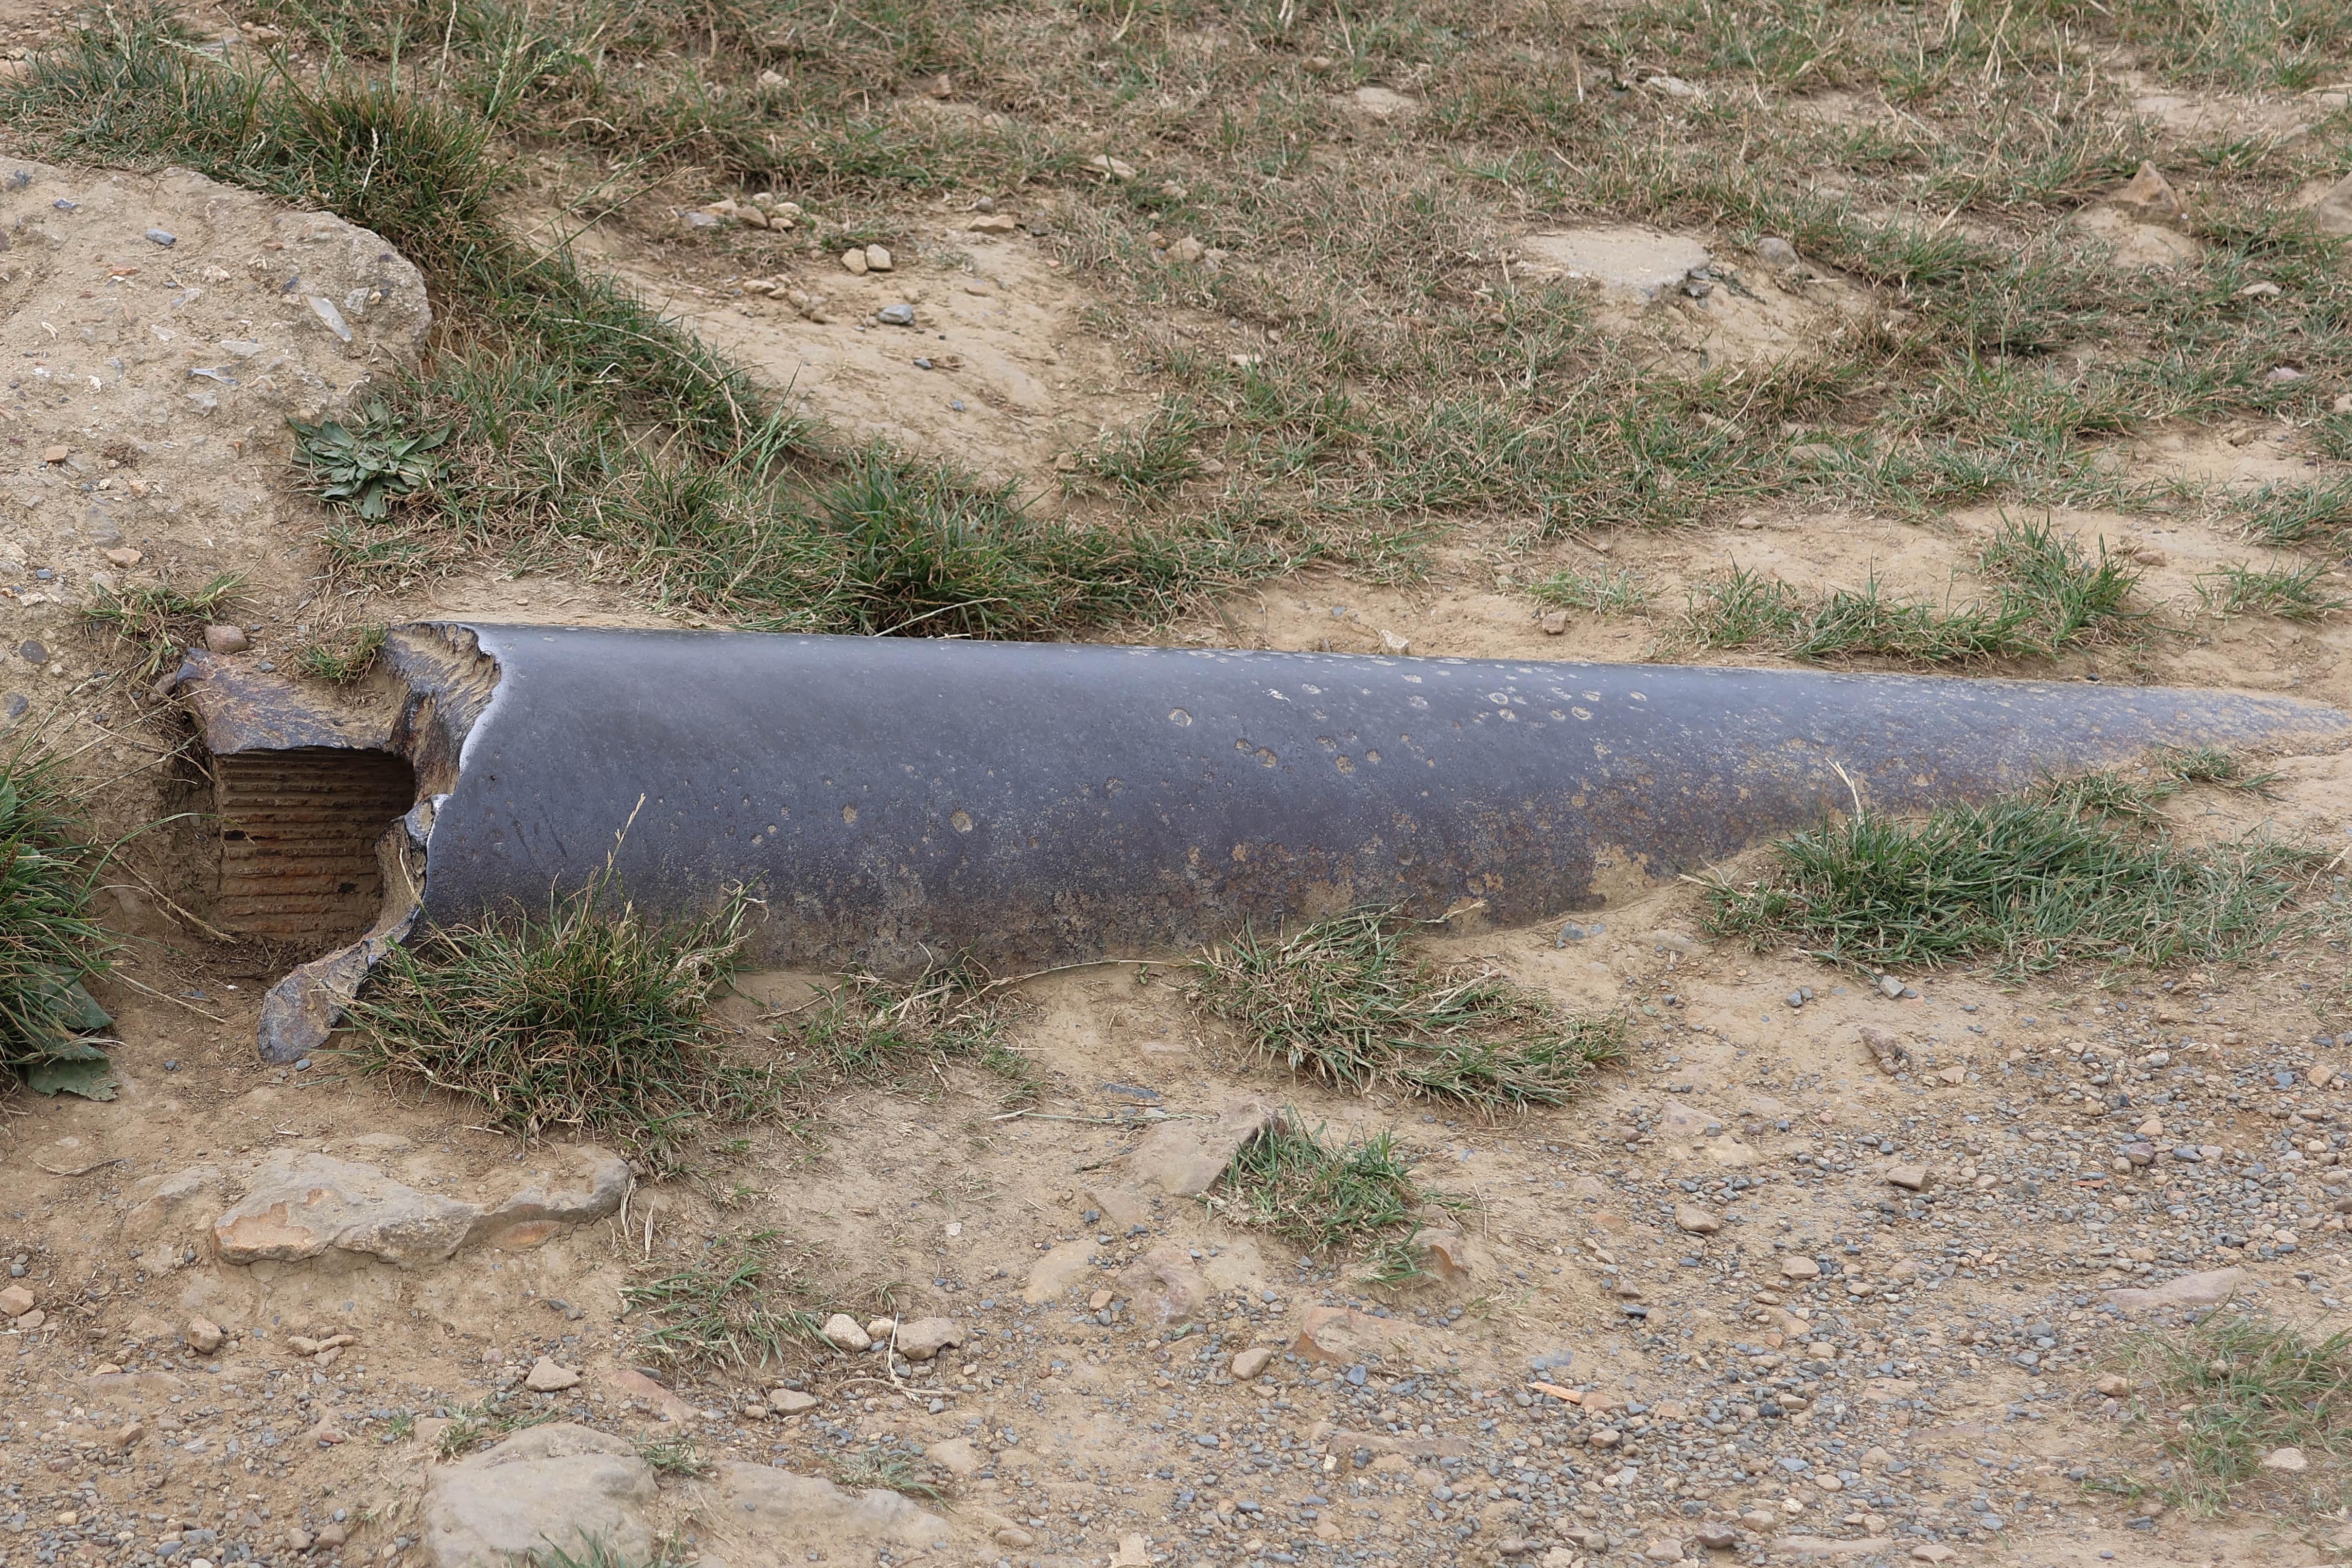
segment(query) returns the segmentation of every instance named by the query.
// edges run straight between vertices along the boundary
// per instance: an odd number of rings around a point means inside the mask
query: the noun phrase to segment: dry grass
[[[1746,937],[1759,951],[1785,942],[1822,961],[1869,971],[1990,958],[2001,973],[2035,973],[2074,961],[2154,966],[2183,960],[2225,961],[2251,956],[2276,939],[2326,854],[2309,847],[2257,836],[2221,845],[2188,845],[2172,837],[2155,807],[2173,784],[2139,784],[2110,773],[2089,773],[1984,804],[1942,806],[1913,821],[1864,813],[1774,843],[1759,879],[1709,887],[1707,922],[1717,934]],[[2182,782],[2242,783],[2242,766],[2223,752],[2184,752],[2172,764]]]
[[[1362,1136],[1339,1136],[1300,1125],[1295,1110],[1237,1152],[1208,1203],[1227,1224],[1265,1229],[1306,1251],[1320,1254],[1363,1247],[1370,1278],[1383,1283],[1399,1283],[1423,1275],[1417,1239],[1427,1220],[1471,1206],[1466,1196],[1425,1188],[1414,1177],[1415,1160],[1391,1129]]]
[[[2178,1333],[2143,1333],[2129,1346],[2128,1362],[2150,1396],[2147,1401],[2167,1459],[2151,1484],[2168,1499],[2207,1517],[2221,1514],[2253,1492],[2321,1513],[2342,1509],[2352,1488],[2345,1462],[2352,1456],[2352,1331],[2322,1336],[2270,1319],[2226,1311],[2210,1315]],[[2264,1458],[2284,1447],[2299,1451],[2306,1468],[2298,1471],[2264,1468]]]
[[[787,1081],[772,1063],[747,1060],[727,1050],[708,1012],[717,989],[734,969],[744,941],[749,902],[737,891],[697,921],[662,921],[639,914],[611,878],[551,903],[546,915],[437,930],[387,952],[348,1015],[356,1037],[348,1049],[360,1068],[465,1098],[491,1123],[530,1138],[562,1129],[610,1137],[658,1169],[671,1169],[709,1124],[743,1121],[778,1110]]]
[[[1380,1089],[1492,1110],[1565,1103],[1593,1068],[1621,1055],[1623,1027],[1617,1019],[1572,1016],[1483,963],[1436,965],[1410,956],[1405,940],[1418,923],[1376,910],[1327,920],[1280,940],[1247,934],[1198,957],[1192,965],[1192,994],[1202,1009],[1233,1026],[1254,1055],[1358,1092]]]

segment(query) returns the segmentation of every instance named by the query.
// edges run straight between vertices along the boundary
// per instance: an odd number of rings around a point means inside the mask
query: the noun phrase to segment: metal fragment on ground
[[[751,946],[761,962],[911,971],[961,953],[996,968],[1180,952],[1234,933],[1379,903],[1513,923],[1621,902],[1683,872],[1854,805],[1896,812],[2023,787],[2046,773],[2114,764],[2156,746],[2293,744],[2341,733],[2346,715],[2292,699],[2158,689],[1825,672],[428,623],[391,634],[370,702],[346,712],[227,659],[192,658],[183,686],[238,799],[281,800],[311,835],[229,814],[241,866],[276,855],[284,877],[335,908],[313,934],[331,952],[278,987],[264,1049],[279,1058],[313,1047],[367,966],[415,911],[443,924],[546,905],[551,889],[582,886],[612,861],[638,908],[684,913],[741,883],[764,901]],[[380,887],[384,904],[358,947],[355,899]],[[401,817],[395,761],[410,772],[415,808]]]

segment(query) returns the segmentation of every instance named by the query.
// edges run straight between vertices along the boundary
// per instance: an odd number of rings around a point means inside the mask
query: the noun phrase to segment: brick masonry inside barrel
[[[314,747],[214,758],[215,802],[219,816],[221,872],[213,921],[227,932],[321,951],[352,941],[368,928],[383,904],[384,889],[375,846],[380,836],[415,802],[415,774],[405,759],[378,751]]]

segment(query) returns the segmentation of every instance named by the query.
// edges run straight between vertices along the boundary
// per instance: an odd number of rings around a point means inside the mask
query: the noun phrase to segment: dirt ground
[[[1696,893],[1675,886],[1559,924],[1438,942],[1576,1005],[1626,1009],[1638,1043],[1573,1106],[1499,1120],[1325,1088],[1249,1061],[1186,998],[1181,969],[1108,966],[1029,982],[1009,1037],[1045,1086],[1025,1107],[976,1068],[834,1098],[808,1125],[760,1129],[695,1180],[635,1181],[614,1213],[474,1235],[447,1256],[231,1262],[215,1225],[287,1154],[346,1161],[433,1198],[494,1205],[554,1157],[336,1063],[270,1068],[253,1051],[257,999],[290,955],[212,942],[181,910],[201,860],[186,831],[130,856],[110,914],[130,944],[97,996],[118,1019],[120,1097],[0,1101],[0,1258],[32,1303],[0,1331],[0,1565],[424,1561],[436,1438],[486,1400],[618,1434],[668,1458],[646,1517],[677,1560],[1036,1564],[1849,1563],[2318,1564],[2352,1554],[2343,1499],[2303,1494],[2292,1471],[2218,1520],[2159,1502],[2168,1422],[2127,1358],[2139,1332],[2231,1297],[2320,1334],[2351,1329],[2352,1028],[2342,950],[2314,941],[2255,970],[1997,981],[1977,971],[1916,975],[1896,999],[1807,963],[1703,936]],[[1139,338],[1045,238],[955,200],[909,205],[890,271],[856,274],[803,246],[614,218],[577,236],[578,248],[835,429],[944,455],[1062,509],[1066,457],[1150,410],[1160,389]],[[191,800],[172,709],[107,678],[111,652],[73,613],[110,549],[248,575],[250,658],[284,659],[319,626],[449,615],[669,625],[625,587],[483,561],[452,575],[362,591],[325,574],[278,421],[352,395],[331,379],[187,440],[182,359],[163,354],[153,417],[27,409],[0,460],[0,530],[14,548],[0,700],[70,715],[107,821],[153,819]],[[1454,535],[1406,584],[1319,566],[1118,636],[1179,645],[1614,661],[1698,658],[1674,635],[1683,595],[1736,563],[1813,584],[1969,595],[1977,549],[2015,509],[1973,506],[1916,517],[1772,502],[1721,525],[1528,543],[1503,525]],[[1245,1101],[1339,1130],[1402,1129],[1433,1185],[1475,1199],[1423,1281],[1390,1289],[1154,1187],[1130,1155],[1154,1127],[1198,1130]],[[1601,224],[1522,235],[1496,278],[1591,277],[1628,358],[1688,369],[1782,359],[1882,303],[1832,268],[1773,267],[1743,236]],[[2352,710],[2352,621],[2213,616],[2199,578],[2255,552],[2229,518],[2181,510],[2051,514],[2142,565],[2147,637],[1975,672],[2284,691]],[[856,1318],[953,1319],[962,1342],[933,1359],[804,1351],[777,1364],[686,1373],[647,1351],[620,1291],[765,1231]],[[810,1518],[747,1548],[678,1456],[856,1476],[855,1456],[889,1457],[926,1476],[945,1543],[919,1546]],[[2192,789],[2167,811],[2192,837],[2267,825],[2352,854],[2352,756],[2280,756],[2271,796]],[[2320,467],[2292,426],[2181,424],[2103,454],[2136,479],[2293,480]],[[2181,139],[2285,124],[2312,104],[2149,84],[2139,109]],[[308,330],[298,353],[383,369],[415,352],[415,335],[331,346],[300,310],[236,306],[198,328],[207,342]],[[1658,596],[1647,614],[1546,617],[1528,584],[1563,570],[1637,572]],[[751,1032],[824,977],[759,974],[740,980],[729,1016]],[[1174,306],[1150,323],[1219,356],[1254,353],[1252,329]],[[108,530],[40,489],[141,482]],[[1347,100],[1360,128],[1417,111],[1410,95],[1368,86]],[[37,46],[58,12],[0,6],[0,46]],[[11,349],[31,356],[57,337],[12,300]],[[1694,256],[1748,286],[1681,292]],[[1863,1026],[1894,1032],[1910,1062],[1882,1072]],[[814,312],[745,288],[754,279],[824,295]],[[543,1357],[580,1377],[547,1393],[523,1385]],[[1815,112],[1857,124],[1878,110],[1822,93]],[[26,280],[83,310],[64,275]],[[223,221],[222,254],[264,241]]]

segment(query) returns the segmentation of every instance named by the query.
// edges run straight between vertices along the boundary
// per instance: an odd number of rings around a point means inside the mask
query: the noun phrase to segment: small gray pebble
[[[158,227],[150,227],[145,230],[145,237],[159,247],[168,248],[176,245],[177,236],[170,231]]]
[[[912,326],[914,320],[914,310],[911,304],[904,302],[894,302],[880,309],[877,313],[877,319],[883,324],[900,326]]]

